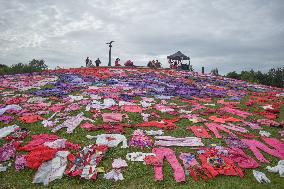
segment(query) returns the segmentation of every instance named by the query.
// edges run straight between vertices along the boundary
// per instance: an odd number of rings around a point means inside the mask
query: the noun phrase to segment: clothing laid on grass
[[[211,139],[212,138],[211,136],[206,129],[202,126],[191,126],[186,128],[189,130],[190,129],[194,134],[196,137],[203,138]]]
[[[168,120],[164,119],[160,122],[156,121],[152,121],[146,122],[139,124],[137,124],[137,127],[156,127],[161,129],[172,130],[177,128],[177,126],[173,123],[176,122],[180,119],[176,119]]]
[[[16,130],[19,129],[19,126],[15,125],[10,126],[4,127],[0,129],[0,139],[7,136]]]
[[[225,106],[226,107],[220,108],[221,111],[226,112],[231,114],[236,115],[245,119],[249,116],[253,115],[251,113],[239,110]]]
[[[85,123],[80,126],[80,127],[85,129],[89,131],[93,131],[104,130],[106,133],[111,134],[122,134],[126,131],[123,130],[126,128],[132,128],[132,125],[125,124],[119,123],[108,123],[100,125],[94,125],[89,123]]]
[[[214,149],[207,149],[209,150],[205,150],[205,152],[199,155],[199,159],[201,160],[202,164],[202,168],[206,169],[210,174],[213,177],[215,177],[219,175],[236,176],[244,177],[244,174],[240,168],[235,165],[232,159],[221,154],[218,154],[218,151]]]
[[[277,142],[276,145],[274,143],[270,143],[275,145],[271,148],[270,148],[261,142],[260,142],[256,140],[245,139],[241,139],[241,141],[245,143],[250,149],[254,154],[256,158],[260,161],[264,163],[269,163],[269,161],[261,154],[260,150],[264,151],[265,152],[282,160],[283,158],[284,160],[284,155],[283,150],[284,148],[279,148],[281,147]],[[277,151],[280,150],[282,151]]]
[[[19,120],[23,122],[24,123],[33,123],[44,120],[44,118],[40,116],[36,115],[28,115],[30,116],[25,116],[19,117]]]
[[[190,137],[178,138],[170,136],[155,136],[155,141],[154,145],[157,146],[204,146],[204,145],[201,140],[201,138],[194,137]]]
[[[11,110],[16,110],[17,111],[22,109],[19,105],[13,104],[9,105],[5,106],[7,107],[1,108],[0,109],[0,115],[3,115],[6,111]]]
[[[78,115],[71,117],[66,120],[61,124],[53,128],[52,131],[54,133],[63,128],[67,128],[67,129],[66,133],[71,134],[69,133],[73,133],[73,132],[80,124],[83,120],[87,120],[86,117],[83,116],[84,113],[79,113]]]
[[[65,174],[70,176],[73,177],[80,177],[84,179],[88,179],[96,180],[97,176],[97,170],[100,163],[108,150],[108,147],[104,145],[90,145],[85,147],[73,158],[72,159],[70,164],[65,172]]]
[[[124,135],[118,134],[100,134],[102,135],[93,136],[89,135],[85,136],[89,139],[96,139],[96,144],[99,145],[105,145],[109,147],[117,147],[121,142],[122,144],[121,148],[128,148],[127,141],[126,137]]]
[[[212,178],[211,174],[207,171],[207,169],[202,168],[195,158],[196,157],[192,154],[188,153],[181,153],[179,157],[183,162],[185,168],[186,174],[188,173],[193,178],[195,182],[198,182],[198,178],[199,176],[205,181],[207,181]]]
[[[130,153],[127,153],[126,158],[126,159],[130,161],[134,161],[143,162],[145,157],[148,156],[156,156],[156,154],[152,153],[135,152],[134,152]]]
[[[205,123],[205,124],[208,128],[208,129],[212,131],[216,137],[216,138],[220,138],[218,139],[222,138],[222,135],[219,134],[218,130],[220,130],[229,134],[232,135],[232,132],[226,128],[222,125],[214,123]]]
[[[114,159],[112,164],[112,168],[114,168],[109,172],[104,175],[104,178],[108,180],[112,180],[117,181],[124,180],[124,178],[122,172],[122,168],[124,168],[128,166],[125,160],[123,160],[120,158],[116,159]]]
[[[152,147],[153,145],[152,139],[148,136],[145,134],[143,130],[138,129],[133,132],[132,137],[130,140],[129,145],[131,147],[137,147],[142,149],[148,147]]]
[[[35,175],[33,181],[33,183],[43,183],[44,186],[46,186],[51,182],[54,180],[59,179],[61,179],[67,166],[67,157],[69,154],[69,152],[67,151],[58,151],[55,155],[55,156],[52,160],[42,163]]]
[[[156,158],[162,162],[165,158],[168,161],[173,170],[173,172],[175,179],[176,182],[184,182],[185,180],[185,174],[183,169],[177,159],[174,151],[168,148],[164,148],[162,147],[160,148],[153,148],[152,151],[155,155],[156,153]],[[155,180],[158,181],[162,181],[163,179],[163,165],[156,165],[154,166]]]
[[[272,166],[267,166],[266,169],[270,172],[275,173],[279,173],[280,177],[284,177],[284,160],[280,160],[277,165],[278,166],[270,167]]]
[[[123,116],[126,114],[116,113],[103,113],[102,115],[104,123],[105,122],[122,122]]]
[[[237,148],[233,147],[234,148],[226,148],[228,151],[228,157],[236,163],[237,163],[240,168],[249,169],[251,169],[259,167],[259,164],[251,157],[246,154],[245,153],[242,149]]]
[[[264,173],[259,171],[253,170],[253,175],[258,182],[261,183],[270,183],[271,182]]]
[[[16,154],[16,150],[13,144],[14,143],[8,143],[4,144],[1,148],[0,146],[0,162],[3,162],[9,160],[10,158],[14,158]]]
[[[225,140],[226,143],[229,147],[234,148],[240,148],[242,149],[247,148],[249,147],[238,138],[235,136],[230,135],[226,137]]]

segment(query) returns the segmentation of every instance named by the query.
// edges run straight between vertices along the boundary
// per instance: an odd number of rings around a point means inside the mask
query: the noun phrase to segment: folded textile
[[[89,139],[96,139],[96,144],[99,145],[105,145],[109,147],[115,147],[122,143],[121,149],[122,148],[128,148],[127,141],[126,137],[124,135],[118,134],[100,134],[102,135],[93,136],[89,135],[85,136]]]
[[[194,137],[190,137],[178,138],[170,136],[155,136],[155,140],[156,140],[154,144],[156,146],[204,146],[204,145],[201,140],[201,138]]]

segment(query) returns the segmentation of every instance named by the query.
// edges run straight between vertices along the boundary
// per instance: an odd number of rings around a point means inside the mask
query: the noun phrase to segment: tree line
[[[48,66],[46,65],[44,60],[40,60],[34,59],[30,61],[30,62],[26,64],[22,63],[14,64],[10,66],[4,65],[5,64],[0,64],[0,75],[14,74],[25,73],[40,72],[48,69]]]
[[[247,81],[248,82],[260,84],[277,87],[284,88],[284,67],[279,67],[281,68],[274,68],[270,69],[267,73],[263,73],[260,71],[254,71],[253,69],[249,71],[243,71],[240,73],[235,72],[237,71],[230,72],[225,75],[225,77],[241,80]],[[216,68],[211,71],[212,76],[213,75],[219,75],[218,73],[218,69]]]

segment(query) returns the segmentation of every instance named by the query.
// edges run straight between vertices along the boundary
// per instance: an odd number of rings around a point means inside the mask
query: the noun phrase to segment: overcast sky
[[[114,39],[112,59],[119,57],[123,62],[130,58],[137,65],[146,65],[150,59],[159,59],[164,66],[168,66],[166,56],[174,53],[179,50],[191,57],[192,64],[196,71],[200,71],[203,65],[207,71],[217,67],[222,74],[232,71],[248,70],[252,68],[256,70],[266,71],[270,68],[284,66],[284,0],[220,0],[216,1],[212,0],[0,0],[0,63],[9,65],[21,62],[26,63],[33,58],[44,59],[49,67],[53,68],[57,65],[63,67],[79,67],[84,64],[85,57],[90,56],[94,61],[98,56],[102,61],[102,65],[107,65],[108,57],[108,47],[105,43]]]

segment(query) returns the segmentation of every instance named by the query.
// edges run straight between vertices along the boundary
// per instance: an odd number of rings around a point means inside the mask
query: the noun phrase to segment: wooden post
[[[202,74],[204,74],[204,67],[202,67]]]

